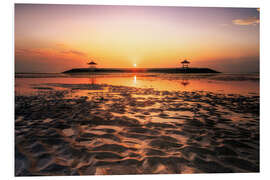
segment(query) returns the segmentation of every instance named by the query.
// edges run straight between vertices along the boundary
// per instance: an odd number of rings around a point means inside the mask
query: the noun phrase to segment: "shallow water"
[[[144,73],[134,74],[130,73],[122,74],[116,74],[110,73],[112,74],[87,75],[89,74],[79,75],[53,74],[16,74],[15,83],[15,90],[17,94],[32,94],[40,90],[49,90],[53,87],[48,87],[47,84],[63,83],[64,84],[106,84],[120,86],[125,86],[143,88],[152,88],[156,90],[167,91],[207,91],[218,93],[230,93],[246,95],[250,93],[259,94],[259,74],[185,74],[187,75],[179,74],[152,74]],[[59,91],[60,87],[57,88]]]
[[[244,172],[259,172],[259,80],[257,75],[191,75],[187,76],[173,75],[145,74],[135,75],[131,74],[119,75],[112,75],[97,75],[89,78],[84,75],[76,76],[56,75],[49,77],[45,75],[20,75],[16,78],[15,117],[15,175],[19,176],[32,175],[99,175],[122,174],[152,174],[183,173],[221,173]]]

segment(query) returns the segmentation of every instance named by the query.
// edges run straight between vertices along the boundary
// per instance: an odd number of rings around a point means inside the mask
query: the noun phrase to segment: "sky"
[[[188,7],[142,6],[76,5],[20,4],[15,4],[15,72],[55,73],[65,71],[74,68],[85,68],[92,58],[101,68],[131,68],[135,63],[137,68],[162,68],[181,67],[180,62],[185,58],[189,59],[192,67],[202,67],[211,68],[223,72],[243,73],[250,72],[259,72],[259,8],[236,8]]]

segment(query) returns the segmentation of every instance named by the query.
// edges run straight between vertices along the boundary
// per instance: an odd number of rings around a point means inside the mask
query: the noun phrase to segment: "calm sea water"
[[[259,74],[253,74],[148,74],[128,74],[78,75],[52,74],[16,74],[15,86],[15,172],[17,176],[36,175],[90,175],[135,174],[198,173],[259,172]],[[66,91],[52,91],[54,90],[68,90]],[[32,97],[27,95],[38,95]]]
[[[104,84],[120,86],[125,86],[143,88],[152,88],[156,90],[165,91],[206,91],[218,93],[247,95],[248,94],[259,95],[259,74],[157,74],[159,73],[154,74],[144,73],[134,74],[130,73],[120,74],[110,73],[112,74],[91,74],[93,75],[85,74],[78,75],[56,74],[15,74],[15,91],[16,95],[29,95],[34,94],[40,91],[63,89],[55,86],[50,86],[50,84]]]

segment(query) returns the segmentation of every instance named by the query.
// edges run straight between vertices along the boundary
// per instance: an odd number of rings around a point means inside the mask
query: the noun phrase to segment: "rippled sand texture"
[[[35,96],[16,96],[15,103],[15,172],[16,176],[41,175],[95,175],[128,174],[185,173],[219,173],[242,172],[259,172],[259,96],[243,96],[232,94],[226,95],[200,91],[194,92],[179,92],[157,91],[150,89],[120,86],[100,85],[96,88],[105,90],[89,92],[84,96],[80,96],[80,92],[87,90],[89,85],[82,84],[78,85],[52,84],[51,87],[56,86],[74,89],[66,91],[46,91]]]

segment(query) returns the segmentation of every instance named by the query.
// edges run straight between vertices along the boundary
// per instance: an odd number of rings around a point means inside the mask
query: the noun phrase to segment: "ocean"
[[[154,73],[136,74],[82,74],[78,75],[56,74],[15,74],[15,176],[80,175],[146,174],[226,173],[259,172],[259,141],[260,137],[259,130],[260,121],[259,116],[259,74],[158,74]]]
[[[132,87],[145,88],[152,88],[156,90],[166,91],[207,91],[217,93],[224,93],[229,94],[229,93],[246,95],[249,94],[255,94],[259,95],[259,73],[245,74],[196,74],[175,74],[153,73],[137,73],[139,74],[126,73],[116,74],[118,73],[100,74],[79,74],[75,75],[63,74],[34,74],[28,73],[30,74],[15,74],[15,90],[16,94],[28,95],[36,92],[42,90],[42,87],[46,87],[43,90],[45,91],[49,89],[58,89],[61,87],[50,86],[50,84],[99,84],[107,84],[111,85]]]

